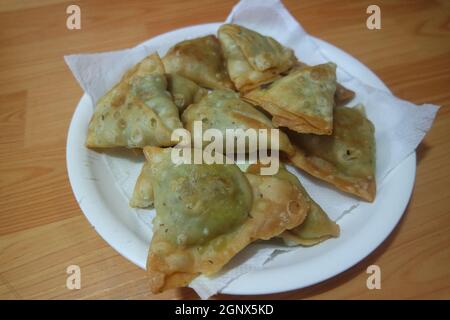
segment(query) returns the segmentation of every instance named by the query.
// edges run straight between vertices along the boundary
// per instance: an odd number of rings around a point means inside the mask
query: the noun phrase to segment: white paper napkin
[[[374,88],[364,83],[364,79],[357,79],[339,66],[337,74],[340,83],[356,92],[356,97],[350,104],[364,103],[368,117],[374,124],[376,129],[375,133],[377,152],[377,189],[383,188],[383,180],[388,173],[413,152],[431,126],[439,107],[428,104],[419,106],[396,97],[388,92]],[[239,24],[255,30],[263,34],[272,36],[283,44],[293,49],[300,60],[311,65],[322,63],[330,60],[285,8],[279,0],[243,0],[234,7],[226,22]],[[83,89],[95,102],[117,82],[125,71],[156,49],[141,45],[130,49],[105,53],[73,55],[65,57],[66,62]],[[221,273],[211,278],[200,276],[189,285],[204,299],[222,290],[232,281],[244,274],[262,267],[272,256],[277,249],[288,251],[297,249],[258,245],[250,246],[231,261]],[[301,176],[301,180],[308,192],[334,220],[339,220],[344,214],[349,212],[360,203],[358,199],[340,192],[326,184],[299,172],[294,167],[287,168]],[[123,159],[119,160],[106,156],[109,167],[126,197],[131,195],[133,184],[139,171],[140,165],[135,163],[124,169]],[[142,219],[145,223],[150,225],[152,214],[144,215]]]

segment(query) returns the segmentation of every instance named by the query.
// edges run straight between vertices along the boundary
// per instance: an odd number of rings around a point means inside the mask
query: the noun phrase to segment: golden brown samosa
[[[212,129],[216,129],[220,131],[225,138],[227,129],[243,129],[241,130],[254,129],[257,134],[259,129],[266,129],[267,149],[276,149],[275,144],[271,137],[271,130],[275,129],[270,120],[263,113],[241,99],[238,94],[230,90],[214,90],[202,98],[198,103],[194,103],[185,110],[182,116],[183,126],[193,134],[195,121],[201,121],[203,130]],[[279,131],[278,150],[293,156],[294,150],[285,133]],[[241,150],[249,151],[247,140],[243,140],[246,145],[241,145]],[[222,145],[225,147],[225,140]],[[257,150],[249,150],[253,152]],[[240,140],[235,143],[238,144]]]
[[[376,165],[375,161],[376,149],[373,124],[366,118],[362,106],[353,108],[345,107],[338,107],[334,109],[334,130],[331,136],[322,136],[289,132],[288,135],[296,150],[295,155],[289,158],[292,164],[314,176],[331,184],[340,190],[350,193],[370,202],[375,199],[376,190],[375,171]]]
[[[292,72],[268,85],[260,87],[245,94],[242,98],[251,103],[262,107],[273,116],[272,121],[275,126],[279,126],[286,127],[294,131],[302,133],[311,133],[321,135],[328,135],[332,133],[333,127],[333,117],[334,97],[336,89],[336,65],[332,63],[328,63],[310,67],[305,66],[298,68]]]
[[[337,82],[336,85],[336,89],[334,97],[334,104],[335,106],[339,106],[343,105],[353,99],[355,95],[355,92],[350,89],[347,88],[341,84]],[[308,67],[308,65],[300,61],[297,61],[293,68],[289,70],[290,71],[284,75],[291,73],[303,67]]]
[[[214,35],[208,35],[203,37],[183,41],[178,43],[168,50],[167,54],[163,58],[163,62],[167,73],[175,73],[191,80],[203,87],[214,89],[233,89],[234,87],[227,73],[219,41]]]
[[[307,246],[311,246],[330,238],[339,236],[340,230],[339,225],[330,219],[323,209],[311,198],[296,176],[291,173],[282,165],[275,177],[289,181],[296,185],[300,191],[307,200],[309,207],[306,217],[299,225],[282,233],[280,236],[287,245],[292,246],[298,245]],[[253,164],[247,168],[246,172],[257,174],[260,169],[260,164]]]
[[[167,90],[167,83],[164,73],[164,68],[158,54],[152,54],[130,69],[114,87],[99,100],[89,124],[86,145],[92,148],[109,148],[116,147],[141,148],[148,145],[157,146],[169,146],[175,144],[171,142],[171,131],[182,126],[177,109],[170,94]]]
[[[164,149],[153,147],[143,149],[150,166],[150,180],[153,187],[156,215],[153,221],[153,236],[150,247],[147,266],[152,292],[158,292],[175,287],[185,286],[194,278],[200,274],[211,275],[217,272],[234,256],[253,241],[260,239],[269,239],[279,235],[284,231],[300,224],[303,220],[309,207],[305,197],[293,182],[273,176],[262,176],[250,173],[245,174],[234,164],[175,164],[171,158],[172,147]]]
[[[263,35],[257,32],[235,24],[223,24],[218,31],[218,37],[221,43],[226,61],[227,69],[231,79],[236,87],[241,92],[245,92],[265,83],[270,82],[279,77],[280,74],[288,70],[295,64],[296,60],[293,50],[285,47],[273,38]]]
[[[168,83],[168,89],[172,96],[175,104],[178,107],[180,114],[183,112],[186,107],[193,103],[200,101],[203,96],[207,94],[207,90],[199,86],[194,82],[180,75],[176,74],[167,74],[166,76]]]

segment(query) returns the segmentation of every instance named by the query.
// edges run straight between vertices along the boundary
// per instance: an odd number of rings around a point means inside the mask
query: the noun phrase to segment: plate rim
[[[387,175],[386,179],[391,178],[401,170],[410,172],[406,175],[410,178],[404,186],[405,196],[397,202],[395,211],[399,212],[385,229],[374,240],[370,241],[370,247],[365,249],[352,259],[347,259],[347,263],[342,263],[337,267],[329,269],[328,272],[322,272],[307,280],[301,279],[297,281],[291,278],[286,281],[282,281],[263,275],[269,271],[264,269],[253,271],[234,280],[220,292],[224,294],[245,295],[270,294],[289,291],[304,288],[324,281],[340,274],[360,262],[380,246],[396,227],[404,213],[412,194],[416,172],[416,155],[414,151]],[[77,167],[77,156],[74,152],[74,145],[77,139],[74,135],[77,119],[80,115],[83,103],[92,102],[85,92],[77,105],[69,126],[66,147],[66,163],[70,185],[79,206],[85,217],[103,239],[121,255],[137,266],[146,269],[140,262],[143,257],[137,258],[136,253],[124,250],[124,245],[119,244],[111,229],[103,225],[99,219],[92,212],[91,206],[80,195],[86,196],[86,192],[79,192],[86,186],[86,180],[81,181],[78,175],[81,169]],[[322,49],[330,49],[349,60],[372,78],[375,82],[368,85],[391,92],[381,79],[371,70],[357,59],[334,45],[313,36],[309,35]],[[145,41],[137,45],[143,45],[182,31],[193,30],[200,28],[217,28],[222,22],[189,26],[172,30]],[[142,247],[141,239],[129,232],[134,238],[132,242]],[[83,142],[81,147],[85,148]]]

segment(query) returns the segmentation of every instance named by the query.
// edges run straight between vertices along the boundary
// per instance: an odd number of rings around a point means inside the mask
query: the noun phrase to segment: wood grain
[[[172,290],[159,295],[149,294],[145,273],[119,255],[99,237],[84,217],[73,197],[66,173],[65,156],[66,134],[75,107],[82,93],[63,61],[63,54],[103,51],[129,47],[164,32],[190,25],[224,20],[236,1],[178,1],[173,0],[141,1],[75,1],[82,9],[82,30],[66,30],[66,7],[74,2],[61,0],[23,1],[5,0],[0,6],[0,299],[94,299],[98,298],[129,299],[196,299],[196,294],[190,289]],[[418,159],[416,182],[413,195],[403,219],[388,239],[371,255],[349,270],[320,284],[300,290],[273,295],[249,297],[259,299],[342,298],[347,299],[450,298],[450,127],[450,3],[446,1],[384,1],[379,3],[382,13],[382,30],[366,29],[366,9],[370,1],[286,1],[286,6],[311,34],[330,42],[347,51],[374,70],[397,96],[418,103],[428,102],[442,105],[434,126],[417,151]],[[366,266],[376,263],[382,270],[382,290],[366,289]],[[82,269],[82,290],[66,289],[66,267],[77,263]],[[246,297],[219,295],[219,299]]]

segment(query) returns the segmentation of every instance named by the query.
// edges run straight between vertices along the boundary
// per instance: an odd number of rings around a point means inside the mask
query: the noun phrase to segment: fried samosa
[[[180,114],[183,112],[186,107],[193,103],[200,101],[203,96],[207,94],[207,90],[199,86],[194,82],[184,77],[177,74],[167,74],[166,76],[168,83],[168,89],[172,96],[175,104],[178,107]]]
[[[345,104],[354,98],[355,94],[355,92],[347,88],[339,83],[336,83],[336,90],[334,98],[335,102],[335,106],[341,106]]]
[[[116,147],[139,148],[149,145],[154,146],[169,146],[175,144],[171,142],[171,131],[182,126],[177,108],[170,94],[167,90],[167,84],[162,63],[157,54],[152,54],[136,65],[123,76],[119,83],[115,85],[112,89],[99,100],[89,124],[86,145],[92,148],[107,148]]]
[[[288,246],[294,246],[298,245],[307,246],[311,246],[330,238],[339,236],[340,230],[339,225],[332,221],[319,205],[311,198],[297,177],[291,173],[282,165],[276,175],[277,178],[289,181],[297,186],[307,200],[309,205],[309,209],[303,222],[299,225],[282,233],[280,236]],[[246,172],[256,174],[260,171],[260,164],[253,164],[247,168]]]
[[[285,231],[280,236],[288,246],[294,246],[298,245],[305,246],[312,246],[333,237],[338,237],[340,233],[339,225],[330,219],[320,206],[311,199],[310,200],[310,208],[305,219],[302,224],[290,230]]]
[[[144,162],[143,166],[136,182],[132,196],[129,202],[130,207],[139,208],[145,208],[153,206],[154,201],[153,188],[151,181],[151,175],[150,166],[149,162]]]
[[[200,274],[211,275],[217,272],[234,256],[252,242],[259,239],[269,239],[279,235],[287,229],[291,229],[302,222],[309,208],[308,201],[295,183],[272,176],[262,176],[250,173],[245,174],[234,164],[175,164],[171,158],[172,148],[145,147],[144,152],[150,167],[150,178],[153,188],[156,212],[156,216],[153,221],[153,236],[150,246],[147,267],[152,292],[158,292],[175,287],[185,286],[194,278]]]
[[[279,126],[286,127],[294,131],[302,133],[311,133],[321,135],[328,135],[332,133],[333,127],[333,115],[334,97],[336,89],[336,65],[332,63],[329,63],[310,67],[305,66],[298,68],[284,77],[279,79],[268,85],[260,87],[244,95],[243,99],[255,105],[260,106],[273,116],[272,121],[275,126]]]
[[[246,92],[262,84],[270,82],[278,78],[281,73],[286,71],[294,65],[296,60],[293,50],[285,47],[273,38],[263,35],[257,32],[235,24],[223,24],[218,31],[218,37],[221,43],[226,62],[228,73],[236,88],[241,92]]]
[[[183,41],[170,48],[167,53],[163,58],[163,62],[167,73],[175,73],[191,80],[203,87],[214,89],[233,89],[234,87],[227,73],[219,41],[214,35],[210,35],[202,37]]]
[[[355,92],[349,89],[337,82],[336,85],[336,89],[334,97],[335,106],[339,106],[343,105],[353,99],[355,95]],[[287,73],[285,75],[289,73],[291,73],[303,67],[307,67],[308,65],[302,62],[298,61],[297,61],[293,68]]]
[[[189,106],[182,115],[182,120],[184,127],[192,133],[194,132],[194,121],[201,121],[203,130],[214,128],[219,130],[225,138],[227,129],[240,129],[244,130],[251,129],[267,129],[266,140],[267,138],[267,149],[274,149],[275,145],[271,138],[271,131],[274,127],[271,122],[264,114],[249,104],[241,100],[238,94],[230,90],[214,90],[205,96],[199,102]],[[283,132],[279,131],[278,150],[284,152],[289,155],[293,155],[294,150],[287,137]],[[243,150],[253,152],[257,150],[248,150],[249,145],[247,139],[243,139],[236,142],[246,144],[239,147]],[[225,147],[225,141],[223,141],[223,147]]]
[[[373,124],[365,116],[363,106],[350,108],[346,107],[334,108],[334,130],[331,136],[322,136],[289,132],[288,135],[296,150],[296,154],[290,158],[292,164],[314,176],[331,184],[337,188],[371,202],[375,199],[376,190],[375,173],[375,156],[376,150]]]

